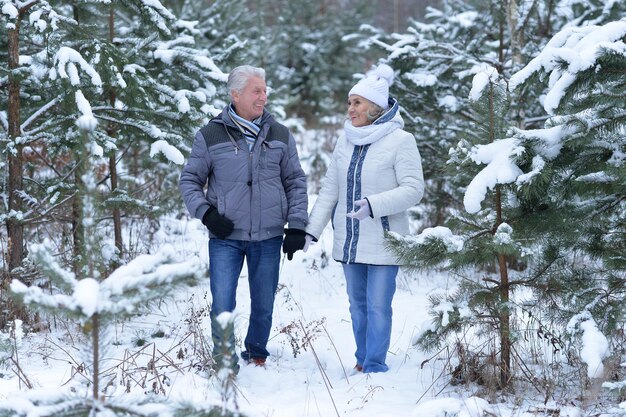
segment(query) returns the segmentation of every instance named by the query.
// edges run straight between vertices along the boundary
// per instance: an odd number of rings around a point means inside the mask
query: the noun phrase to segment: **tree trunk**
[[[510,322],[509,301],[510,293],[508,271],[506,262],[506,258],[504,254],[496,254],[497,261],[499,266],[500,281],[499,286],[498,321],[500,340],[500,387],[504,388],[509,384],[511,372],[510,368],[511,362]],[[490,116],[489,125],[490,142],[493,143],[495,139],[495,109],[493,85],[490,85],[489,104],[489,112]],[[495,222],[494,232],[503,221],[502,216],[502,199],[500,186],[496,184],[495,194],[496,224]]]
[[[93,389],[92,393],[94,402],[99,400],[99,392],[100,388],[99,379],[99,350],[100,352],[99,345],[100,339],[99,337],[100,325],[98,313],[96,313],[91,317],[92,330],[92,334],[93,354],[92,358],[93,362]]]
[[[18,79],[14,76],[12,71],[19,67],[19,45],[20,15],[15,22],[15,27],[8,29],[8,65],[9,69],[8,100],[8,136],[13,145],[12,152],[8,152],[8,187],[7,191],[9,215],[6,221],[8,244],[7,248],[8,268],[3,274],[0,289],[1,301],[6,301],[8,317],[0,317],[0,328],[4,327],[7,321],[19,319],[26,323],[30,322],[25,308],[14,304],[7,296],[8,287],[17,270],[22,264],[24,256],[24,228],[19,216],[22,212],[23,205],[18,193],[23,189],[23,144],[18,142],[21,135],[20,120],[20,84]]]
[[[84,163],[86,156],[85,152],[79,152],[79,158],[77,162],[77,166],[74,173],[74,180],[76,188],[76,193],[72,202],[72,224],[73,246],[73,254],[72,261],[73,269],[76,279],[82,279],[84,276],[83,268],[85,264],[87,254],[85,252],[85,230],[83,221],[84,217],[83,203],[84,189],[83,181],[82,177],[84,173]]]
[[[121,211],[118,207],[114,207],[112,213],[114,228],[114,237],[115,243],[118,253],[118,259],[122,259],[123,253],[123,242],[121,220]],[[118,176],[117,172],[115,151],[113,150],[109,160],[109,167],[111,186],[111,192],[114,196],[118,186]],[[114,5],[112,2],[109,12],[109,41],[112,42],[115,34],[114,21]],[[108,128],[107,128],[109,136],[115,137],[116,131],[115,127],[111,121]],[[109,95],[110,106],[114,107],[116,98],[115,92],[112,89]],[[111,266],[114,268],[118,266],[117,264]]]
[[[523,30],[518,30],[519,24],[519,13],[518,0],[509,0],[507,11],[507,18],[510,36],[510,47],[512,59],[514,64],[517,65],[521,64],[523,60],[521,49],[524,44],[524,37]]]
[[[500,387],[505,388],[509,383],[511,376],[511,352],[510,329],[510,312],[509,308],[510,292],[510,288],[507,263],[505,254],[497,254],[500,278],[498,316],[500,339]],[[496,195],[497,225],[502,224],[502,214],[501,191],[499,185],[496,188]]]
[[[500,299],[499,314],[500,336],[500,387],[505,388],[509,384],[511,377],[511,353],[510,330],[509,290],[509,279],[505,255],[499,254],[498,258],[500,277]]]

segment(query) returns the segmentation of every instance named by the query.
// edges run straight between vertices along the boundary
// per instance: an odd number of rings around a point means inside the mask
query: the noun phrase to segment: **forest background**
[[[194,133],[226,104],[225,77],[233,66],[245,63],[266,67],[270,92],[268,108],[290,127],[298,139],[312,194],[316,194],[344,116],[347,91],[372,64],[384,60],[397,71],[391,93],[400,101],[406,129],[415,135],[422,156],[427,184],[425,200],[413,210],[413,236],[389,236],[389,243],[414,271],[445,271],[456,277],[458,285],[430,296],[432,323],[414,342],[426,351],[449,354],[450,382],[487,384],[496,392],[537,390],[543,394],[569,384],[551,373],[537,374],[528,358],[541,362],[547,360],[528,340],[545,343],[582,388],[612,391],[615,405],[624,400],[624,307],[626,258],[625,181],[626,66],[624,1],[536,0],[406,2],[265,0],[165,1],[143,0],[62,2],[38,0],[0,0],[0,133],[1,265],[0,362],[26,381],[16,360],[21,332],[46,332],[56,325],[56,316],[71,316],[69,327],[78,325],[90,337],[92,360],[84,371],[91,375],[92,404],[102,405],[98,363],[107,320],[112,322],[169,293],[172,285],[196,282],[204,272],[198,267],[180,267],[186,260],[156,254],[162,216],[187,217],[176,187],[180,168],[189,150]],[[115,283],[120,270],[145,254],[151,256],[152,273],[160,267],[179,267],[180,274],[156,274],[126,285]],[[101,285],[129,304],[124,311],[88,308],[79,295]]]

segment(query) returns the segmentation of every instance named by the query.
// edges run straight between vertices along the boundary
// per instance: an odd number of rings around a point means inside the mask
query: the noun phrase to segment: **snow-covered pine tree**
[[[511,140],[505,141],[505,133],[516,111],[509,108],[511,104],[502,74],[510,71],[522,54],[519,50],[512,51],[514,35],[518,40],[524,38],[514,20],[529,16],[530,11],[522,9],[511,10],[509,2],[452,2],[445,2],[443,10],[429,9],[426,23],[413,22],[407,34],[393,34],[387,40],[376,35],[370,42],[386,50],[390,64],[401,71],[395,89],[405,111],[408,129],[414,133],[418,141],[428,182],[424,225],[448,225],[452,230],[442,227],[427,228],[416,239],[393,236],[389,243],[409,266],[424,268],[444,265],[462,277],[459,291],[453,294],[432,296],[434,325],[420,337],[418,343],[428,350],[445,343],[449,336],[461,334],[472,328],[479,332],[486,330],[498,335],[497,348],[482,355],[499,355],[497,386],[504,388],[511,382],[511,348],[512,344],[510,298],[511,290],[509,256],[520,256],[520,246],[512,237],[513,228],[509,223],[517,210],[511,187],[519,169],[507,161],[516,151]],[[477,348],[466,341],[461,344],[467,352]],[[483,280],[472,279],[477,274],[486,274]]]
[[[64,181],[58,180],[53,184],[47,180],[51,177],[59,178],[68,173],[59,173],[56,168],[55,154],[47,152],[47,147],[40,144],[50,142],[61,148],[66,132],[67,112],[61,111],[63,102],[74,102],[74,95],[62,89],[59,84],[50,82],[48,75],[53,66],[51,57],[56,55],[63,45],[61,40],[76,28],[76,22],[46,1],[21,2],[10,0],[0,0],[0,25],[7,30],[8,37],[0,37],[0,152],[2,156],[1,167],[0,196],[3,202],[0,206],[0,220],[6,224],[8,245],[2,247],[4,264],[0,289],[0,302],[7,306],[0,315],[0,329],[14,318],[21,318],[28,326],[29,314],[22,308],[18,308],[7,298],[9,282],[13,276],[28,280],[28,272],[22,269],[22,262],[27,251],[26,242],[31,238],[33,225],[44,225],[40,230],[45,233],[49,221],[68,223],[68,192]],[[34,175],[45,170],[45,175]],[[63,234],[58,230],[52,233]]]
[[[344,7],[341,2],[330,0],[315,2],[304,0],[271,0],[272,10],[281,10],[280,14],[269,14],[262,12],[271,8],[266,3],[255,12],[268,20],[268,28],[263,40],[256,51],[258,61],[263,62],[268,72],[269,83],[275,89],[269,99],[278,101],[285,109],[289,117],[293,116],[302,118],[314,128],[323,123],[323,117],[345,112],[348,91],[355,82],[352,74],[364,71],[368,53],[358,48],[356,44],[345,38],[357,31],[360,24],[371,9],[371,2],[357,0],[349,7]]]
[[[458,291],[452,294],[432,295],[433,325],[418,337],[417,344],[428,350],[434,349],[457,335],[472,333],[476,335],[498,335],[497,346],[493,352],[479,351],[484,342],[465,341],[462,349],[482,357],[499,356],[497,385],[501,388],[507,387],[511,381],[511,348],[515,337],[511,327],[512,308],[510,298],[513,288],[509,258],[520,258],[523,246],[516,235],[516,226],[520,215],[513,187],[520,170],[509,159],[516,155],[520,148],[515,146],[514,141],[506,138],[509,99],[505,82],[494,67],[488,68],[475,76],[469,98],[473,105],[472,134],[463,139],[451,151],[447,167],[457,183],[465,182],[464,209],[453,212],[443,227],[428,228],[416,237],[391,236],[391,243],[407,266],[418,268],[445,267],[461,277]],[[466,375],[456,376],[463,380]]]
[[[123,250],[120,213],[129,219],[144,217],[155,221],[158,214],[179,207],[176,188],[178,172],[170,164],[183,164],[183,152],[187,152],[194,132],[216,110],[211,104],[226,76],[217,66],[210,51],[196,44],[199,34],[192,22],[179,20],[158,2],[138,0],[102,6],[100,2],[88,3],[80,6],[90,18],[80,23],[100,35],[92,41],[81,46],[103,79],[103,93],[90,96],[96,117],[103,122],[98,130],[104,155],[108,160],[108,174],[102,179],[111,193],[104,203],[112,211],[117,251]],[[102,21],[107,21],[106,32],[100,29]],[[145,248],[135,247],[140,252]]]
[[[506,2],[473,2],[445,1],[440,9],[428,7],[424,22],[412,21],[407,33],[386,35],[375,30],[363,44],[372,48],[381,49],[387,56],[386,60],[398,73],[391,92],[400,102],[407,130],[415,135],[422,156],[425,176],[427,181],[426,194],[420,207],[421,223],[426,226],[443,225],[450,211],[462,207],[462,197],[458,186],[445,168],[449,149],[457,143],[460,136],[466,133],[472,134],[473,115],[468,97],[471,86],[471,77],[487,64],[503,70],[510,57],[499,41],[500,31],[505,25],[503,12],[498,5]]]
[[[525,67],[511,78],[511,87],[518,87],[537,82],[547,87],[543,103],[549,117],[543,129],[517,130],[512,136],[524,150],[517,159],[525,174],[517,179],[520,198],[542,210],[542,217],[533,225],[542,231],[546,242],[535,260],[536,268],[545,271],[537,278],[536,298],[552,319],[562,323],[570,323],[569,331],[585,333],[585,322],[596,322],[599,329],[611,340],[621,331],[623,324],[626,275],[626,170],[626,83],[626,18],[599,26],[567,27],[553,37],[544,50]],[[602,376],[601,367],[587,363],[589,377]]]
[[[109,262],[114,265],[123,261],[123,236],[143,236],[135,242],[127,242],[126,251],[133,247],[136,253],[146,249],[139,244],[147,232],[127,229],[131,221],[146,227],[147,219],[155,226],[158,214],[179,206],[177,187],[178,171],[171,165],[183,163],[183,153],[189,150],[194,131],[216,110],[210,104],[226,77],[217,66],[210,51],[195,44],[193,23],[178,20],[157,1],[99,2],[82,2],[71,5],[41,0],[25,3],[2,0],[2,24],[20,29],[12,48],[0,48],[4,58],[0,70],[0,84],[19,87],[18,93],[7,94],[5,88],[0,89],[0,101],[10,112],[1,111],[0,149],[5,157],[1,195],[5,203],[0,207],[2,219],[11,231],[7,273],[3,274],[3,289],[8,286],[10,270],[15,274],[27,249],[25,242],[37,234],[49,237],[58,243],[68,262],[75,260],[72,248],[79,224],[74,221],[76,185],[76,160],[72,154],[82,139],[75,122],[77,115],[95,115],[94,152],[102,157],[98,180],[103,205],[110,209],[102,219],[115,225],[111,238],[118,250],[110,252]],[[226,58],[229,51],[220,51],[219,58]],[[126,228],[122,229],[122,218],[126,221]],[[21,104],[12,102],[21,97]]]
[[[173,247],[163,247],[152,255],[141,255],[107,275],[108,267],[101,243],[104,237],[102,224],[95,220],[99,217],[97,167],[90,152],[97,148],[90,133],[96,126],[93,116],[83,116],[80,125],[83,136],[83,146],[75,155],[81,163],[81,182],[77,188],[82,203],[80,221],[84,230],[81,251],[86,276],[81,279],[61,264],[54,254],[56,250],[50,241],[32,245],[29,259],[54,285],[51,292],[36,286],[28,286],[16,279],[11,284],[11,289],[22,301],[33,308],[72,318],[80,327],[86,336],[83,348],[84,383],[51,394],[44,391],[31,391],[18,398],[0,403],[0,416],[54,415],[59,416],[83,416],[104,415],[127,416],[151,416],[165,414],[196,416],[232,416],[241,414],[220,405],[202,405],[173,403],[158,397],[132,398],[107,395],[108,391],[114,391],[117,383],[115,375],[109,372],[116,367],[104,367],[105,363],[113,357],[107,350],[113,345],[108,328],[114,322],[143,312],[155,302],[163,299],[181,286],[193,285],[206,275],[206,269],[196,259],[180,261]],[[85,395],[89,387],[91,394]]]
[[[545,129],[519,130],[504,135],[507,121],[499,118],[498,112],[486,115],[490,125],[500,120],[499,140],[487,145],[462,140],[451,154],[449,164],[459,178],[470,175],[464,198],[465,213],[459,212],[447,222],[449,228],[427,229],[417,237],[404,239],[397,247],[408,264],[422,268],[443,266],[460,274],[467,266],[478,266],[486,275],[479,283],[465,278],[456,294],[433,296],[433,325],[423,333],[418,341],[424,347],[431,348],[445,341],[445,337],[463,333],[469,325],[494,323],[505,312],[527,312],[543,331],[544,318],[561,329],[549,339],[556,351],[563,347],[559,335],[565,332],[599,334],[598,328],[609,336],[619,325],[623,312],[624,254],[624,114],[624,20],[599,27],[568,28],[553,37],[542,53],[511,78],[511,86],[518,86],[549,79],[549,87],[543,103],[550,116]],[[514,280],[494,280],[488,276],[487,262],[497,257],[499,272],[505,271],[511,256],[529,266],[522,272],[513,274]],[[589,377],[601,376],[603,354],[596,348],[590,360],[589,354],[581,358],[587,363]],[[514,304],[506,299],[504,291],[521,287],[531,289],[533,296]],[[480,74],[474,78],[474,91],[481,85],[496,85]],[[484,89],[478,104],[482,100],[491,88]],[[477,163],[488,165],[478,172]],[[484,103],[477,109],[490,108],[490,104]],[[581,350],[586,346],[577,344],[572,347]]]

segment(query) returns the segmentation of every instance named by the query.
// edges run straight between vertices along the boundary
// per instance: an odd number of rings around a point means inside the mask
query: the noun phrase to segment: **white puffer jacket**
[[[365,134],[360,134],[362,128],[354,128],[348,120],[343,133],[339,137],[333,153],[331,162],[322,184],[322,188],[310,215],[306,232],[318,239],[332,216],[334,234],[332,255],[335,260],[345,263],[360,263],[380,265],[396,265],[400,264],[395,254],[385,247],[385,231],[391,231],[406,235],[410,231],[406,210],[418,203],[423,196],[424,184],[420,155],[413,135],[403,130],[404,123],[398,111],[397,101],[390,110],[377,121],[382,123],[366,126],[363,132],[374,132],[369,140],[364,138]],[[373,215],[361,221],[346,217],[346,213],[353,211],[354,201],[368,198]]]

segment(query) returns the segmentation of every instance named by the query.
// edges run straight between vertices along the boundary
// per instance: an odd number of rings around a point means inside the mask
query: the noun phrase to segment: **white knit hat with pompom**
[[[385,64],[380,64],[375,68],[368,72],[350,91],[348,95],[358,95],[376,104],[384,109],[388,109],[389,87],[393,84],[394,72],[392,68]]]

